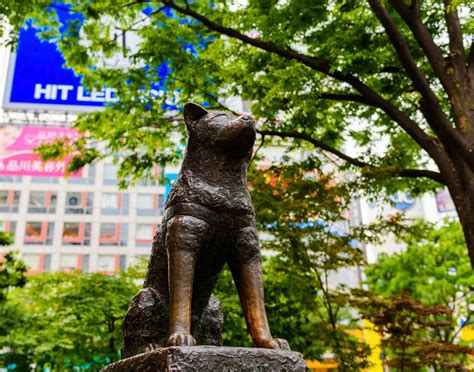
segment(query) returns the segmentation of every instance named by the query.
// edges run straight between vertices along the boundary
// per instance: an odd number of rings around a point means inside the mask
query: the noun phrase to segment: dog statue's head
[[[184,120],[186,124],[190,140],[197,140],[202,145],[209,146],[228,153],[234,156],[245,157],[253,147],[256,137],[256,132],[255,123],[249,115],[235,116],[219,111],[208,111],[204,108],[194,103],[187,103],[184,107]]]

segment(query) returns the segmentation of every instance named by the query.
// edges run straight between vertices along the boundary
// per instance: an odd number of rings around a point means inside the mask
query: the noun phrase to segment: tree
[[[13,290],[7,303],[9,311],[7,320],[10,324],[0,336],[0,366],[14,363],[20,368],[29,369],[33,363],[39,371],[49,367],[53,371],[71,370],[74,368],[82,370],[97,370],[113,361],[118,360],[121,343],[121,323],[131,299],[138,289],[136,270],[132,270],[112,276],[95,273],[43,273],[29,277],[28,286]]]
[[[379,242],[383,232],[397,232],[402,228],[397,219],[382,221],[366,227],[349,226],[346,220],[348,207],[355,193],[357,181],[339,180],[334,173],[320,174],[315,163],[311,160],[276,165],[264,170],[252,170],[251,192],[257,217],[257,225],[265,238],[261,240],[262,249],[277,254],[265,267],[267,304],[272,330],[277,336],[288,337],[291,346],[299,348],[313,358],[321,358],[321,343],[324,351],[332,352],[340,370],[352,371],[367,367],[368,346],[349,333],[359,326],[350,307],[350,296],[347,286],[355,282],[346,278],[357,280],[357,267],[364,263],[364,255],[358,244]],[[312,341],[313,335],[317,341]]]
[[[26,283],[26,278],[25,274],[27,270],[25,263],[21,260],[17,258],[16,252],[12,251],[8,251],[4,254],[0,253],[0,339],[7,334],[16,323],[17,319],[17,309],[8,302],[8,293],[16,288],[22,288]],[[12,233],[0,232],[0,246],[10,246],[13,242]],[[0,355],[0,362],[1,360],[1,353]]]
[[[143,176],[153,164],[168,161],[176,156],[176,144],[170,140],[170,132],[184,131],[169,115],[169,107],[176,108],[189,99],[222,108],[223,98],[238,95],[252,102],[252,112],[261,122],[259,132],[265,139],[279,137],[314,149],[314,156],[327,155],[344,170],[349,169],[368,180],[363,189],[370,192],[384,189],[388,192],[405,187],[418,192],[430,187],[447,187],[454,201],[463,229],[471,263],[474,266],[474,78],[474,50],[467,35],[473,34],[473,24],[463,0],[403,1],[399,0],[327,1],[309,3],[305,0],[229,2],[191,1],[111,1],[67,0],[58,5],[31,0],[19,2],[3,1],[0,11],[17,31],[26,19],[41,30],[44,38],[58,43],[68,66],[84,76],[83,81],[92,89],[107,85],[118,89],[121,101],[103,112],[81,116],[75,125],[91,139],[105,142],[109,151],[121,165],[120,175],[125,179]],[[85,150],[89,141],[85,139],[75,146],[57,147],[44,154],[51,157],[81,149],[71,164],[71,170],[104,156],[92,148]],[[359,155],[344,152],[344,142],[359,144],[363,150]],[[107,62],[118,56],[129,59],[131,65],[121,68]],[[122,40],[133,32],[142,40],[138,45],[125,45]],[[72,13],[73,18],[62,24],[56,16]],[[387,144],[382,152],[377,145],[381,140]],[[153,95],[153,89],[162,91]]]
[[[0,337],[6,335],[14,322],[15,322],[15,310],[8,301],[8,293],[16,288],[22,288],[26,283],[26,278],[25,274],[27,269],[25,263],[16,257],[16,253],[11,251],[5,253],[2,257],[0,254]],[[8,245],[12,243],[11,235],[0,235],[0,244],[4,245]]]
[[[441,305],[433,306],[425,305],[406,294],[401,294],[382,300],[376,296],[358,293],[362,298],[358,303],[362,316],[372,322],[382,338],[381,344],[388,358],[388,365],[398,371],[419,371],[432,370],[441,371],[464,370],[474,350],[470,346],[460,344],[451,340],[444,339],[441,335],[449,333],[453,325],[453,320],[446,320],[452,316],[451,310]]]
[[[469,310],[469,305],[474,303],[472,289],[474,285],[474,276],[468,260],[464,253],[464,244],[462,230],[458,222],[449,222],[438,228],[426,223],[422,223],[404,235],[402,241],[407,244],[407,249],[402,252],[391,255],[381,254],[376,263],[365,268],[369,288],[385,297],[407,292],[415,299],[427,305],[442,305],[448,308],[458,316],[462,316],[470,322],[474,322],[473,314]]]
[[[417,370],[423,367],[430,366],[437,370],[461,369],[473,350],[462,343],[459,336],[463,328],[473,324],[474,318],[472,307],[474,300],[472,290],[474,283],[474,276],[468,259],[464,253],[464,244],[461,226],[456,222],[449,222],[439,228],[423,223],[404,236],[404,240],[407,244],[407,249],[401,253],[390,255],[382,254],[376,263],[366,267],[367,283],[372,293],[355,291],[360,298],[355,302],[363,316],[373,322],[382,335],[382,344],[387,352],[389,364],[400,370]]]
[[[21,260],[17,258],[16,252],[12,251],[9,251],[4,254],[0,254],[0,307],[2,302],[6,301],[8,293],[12,288],[25,286],[26,278],[25,274],[27,270],[25,263]],[[9,245],[13,243],[12,234],[0,232],[0,245]]]

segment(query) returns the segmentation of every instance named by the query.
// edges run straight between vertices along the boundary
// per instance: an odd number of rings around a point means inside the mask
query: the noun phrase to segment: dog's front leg
[[[170,219],[167,224],[166,247],[168,252],[169,280],[169,333],[168,346],[189,346],[196,345],[196,340],[191,334],[191,310],[193,283],[197,258],[202,247],[208,237],[209,225],[205,222],[199,219],[188,216],[178,216]]]
[[[235,234],[235,239],[230,258],[229,264],[239,295],[247,326],[253,341],[257,347],[289,350],[289,346],[287,341],[283,339],[274,339],[271,334],[264,305],[264,299],[263,276],[258,241],[258,235],[255,227],[248,227],[242,229]]]

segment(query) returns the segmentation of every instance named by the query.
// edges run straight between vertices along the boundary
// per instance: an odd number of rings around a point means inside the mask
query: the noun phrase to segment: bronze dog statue
[[[198,344],[219,344],[222,319],[218,305],[210,297],[223,265],[228,264],[236,284],[247,326],[253,341],[257,347],[290,350],[286,340],[272,338],[265,311],[261,259],[254,213],[247,187],[247,168],[251,158],[256,135],[255,125],[250,116],[233,117],[224,112],[209,112],[198,105],[189,102],[184,108],[184,119],[189,135],[186,153],[178,178],[173,185],[166,203],[161,229],[155,238],[144,287],[132,301],[124,321],[124,334],[123,357],[127,357],[150,348],[169,346],[190,346]]]

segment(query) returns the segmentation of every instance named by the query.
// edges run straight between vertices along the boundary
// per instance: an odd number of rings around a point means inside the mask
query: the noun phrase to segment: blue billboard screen
[[[64,67],[65,61],[56,44],[40,40],[37,36],[37,30],[31,26],[20,31],[18,47],[10,62],[4,102],[4,107],[8,108],[49,110],[53,109],[79,111],[90,111],[102,107],[105,102],[113,102],[117,101],[114,89],[108,88],[98,91],[88,92],[81,83],[81,77],[75,75],[73,71]],[[62,22],[73,17],[66,11],[58,11],[59,15]]]

